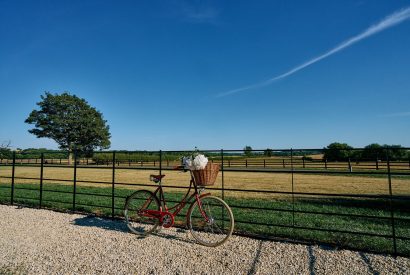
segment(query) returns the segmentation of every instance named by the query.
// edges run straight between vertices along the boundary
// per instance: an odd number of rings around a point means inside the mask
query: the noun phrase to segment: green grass
[[[331,230],[348,231],[386,235],[392,235],[392,225],[390,219],[381,219],[390,217],[390,201],[383,199],[356,199],[341,197],[294,197],[294,205],[291,198],[271,200],[254,198],[236,198],[225,192],[225,200],[232,208],[235,219],[235,230],[239,232],[326,243],[346,247],[388,253],[393,253],[393,247],[391,238],[368,236],[338,232],[332,232],[313,230],[302,228],[318,228]],[[99,215],[110,216],[112,204],[112,188],[109,184],[98,187],[90,187],[78,186],[76,192],[81,194],[76,194],[76,206],[73,210],[73,195],[50,191],[73,192],[73,186],[53,183],[45,183],[43,189],[43,207],[60,210],[72,210],[95,213]],[[394,201],[394,215],[408,220],[395,220],[396,236],[410,237],[410,207],[407,201]],[[40,193],[38,184],[18,184],[15,190],[15,203],[38,207]],[[115,216],[121,216],[126,197],[136,190],[122,188],[117,185],[114,191],[115,196]],[[0,184],[0,203],[10,203],[10,185]],[[410,256],[410,241],[397,240],[397,247],[398,253]],[[184,194],[175,192],[166,194],[166,200],[171,201],[180,201]],[[311,213],[301,213],[297,211],[320,212],[346,214],[346,216],[330,215]],[[185,222],[186,207],[175,220],[181,223]],[[361,215],[372,216],[369,218],[356,217],[352,215]],[[267,209],[251,209],[249,208],[269,208]],[[297,228],[290,228],[293,224]],[[264,224],[274,224],[269,226]]]

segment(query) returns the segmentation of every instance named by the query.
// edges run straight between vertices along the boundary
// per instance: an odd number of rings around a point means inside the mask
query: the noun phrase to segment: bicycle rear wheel
[[[145,190],[138,190],[128,197],[125,204],[124,213],[125,218],[127,225],[131,232],[140,235],[147,235],[151,233],[156,229],[160,222],[158,218],[148,216],[144,214],[144,210],[160,210],[160,204],[158,199],[152,192]]]
[[[188,217],[188,224],[190,232],[197,242],[205,246],[214,247],[218,246],[226,242],[233,232],[234,226],[234,218],[230,207],[221,199],[217,197],[207,195],[200,198],[200,200],[202,207],[202,212],[196,199],[192,204],[189,210]]]

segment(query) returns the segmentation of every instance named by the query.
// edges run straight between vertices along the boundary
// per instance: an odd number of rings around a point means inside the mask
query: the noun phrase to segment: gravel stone
[[[410,274],[410,258],[397,257],[345,250],[324,249],[318,246],[294,244],[283,242],[257,240],[233,235],[222,247],[210,248],[199,245],[194,242],[188,231],[174,228],[162,230],[157,234],[142,238],[128,232],[124,222],[76,214],[60,213],[46,210],[0,205],[0,274],[205,274],[378,274]]]

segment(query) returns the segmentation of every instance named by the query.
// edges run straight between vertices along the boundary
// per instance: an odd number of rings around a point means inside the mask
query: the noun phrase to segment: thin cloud
[[[410,116],[410,112],[399,112],[401,113],[397,113],[385,114],[381,116],[383,117],[405,117]]]
[[[276,81],[287,77],[311,65],[336,53],[362,40],[389,28],[401,23],[406,20],[410,18],[410,7],[407,7],[396,12],[386,17],[375,25],[371,26],[367,29],[361,33],[355,36],[348,39],[325,53],[297,66],[286,72],[264,81],[254,84],[218,94],[216,97],[222,97],[238,93],[247,90],[263,87],[268,85]]]
[[[178,2],[179,9],[182,16],[186,21],[193,23],[205,23],[216,24],[220,13],[219,9],[218,9],[211,3],[207,1],[203,2],[192,3],[187,1]]]

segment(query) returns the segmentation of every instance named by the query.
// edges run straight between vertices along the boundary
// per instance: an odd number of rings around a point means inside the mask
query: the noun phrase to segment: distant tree
[[[40,138],[44,137],[53,139],[58,144],[60,149],[65,150],[69,152],[69,163],[71,163],[73,150],[84,154],[88,154],[97,148],[106,149],[110,147],[110,140],[109,126],[105,124],[107,121],[103,119],[103,115],[93,107],[90,106],[87,101],[67,92],[60,94],[52,94],[46,91],[45,95],[41,95],[41,101],[36,104],[41,108],[38,110],[33,110],[25,121],[26,123],[35,125],[35,129],[30,129],[29,132]]]
[[[388,155],[389,159],[392,160],[401,160],[407,158],[408,153],[406,149],[402,149],[404,148],[400,145],[386,145],[386,144],[382,146],[385,148],[385,156]]]
[[[268,148],[265,150],[264,151],[264,156],[269,157],[271,157],[273,154],[273,150]]]
[[[388,156],[390,160],[396,160],[407,159],[407,155],[408,153],[406,149],[403,149],[401,145],[388,145],[386,144],[382,145],[375,143],[374,143],[364,147],[363,151],[361,155],[361,159],[366,160],[375,160],[376,158],[379,160],[383,160],[383,161],[387,160],[387,156]]]
[[[377,143],[373,143],[366,146],[365,146],[361,154],[361,159],[366,160],[375,160],[376,158],[379,159],[385,159],[385,151],[383,148],[383,146]]]
[[[11,141],[5,141],[0,144],[0,159],[8,159],[12,157],[12,152],[10,148]]]
[[[252,155],[252,147],[250,146],[246,146],[242,149],[244,150],[244,154],[249,157],[250,156]]]
[[[349,159],[352,155],[352,150],[350,150],[354,148],[345,143],[341,143],[335,142],[330,144],[325,148],[324,149],[324,154],[323,158],[328,160],[329,161],[345,161]]]
[[[303,157],[302,155],[302,160],[311,161],[314,159],[310,156],[308,156],[304,155]]]

